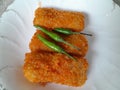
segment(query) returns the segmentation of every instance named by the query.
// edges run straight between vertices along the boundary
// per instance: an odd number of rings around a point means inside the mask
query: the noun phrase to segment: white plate
[[[0,90],[120,90],[120,76],[119,78],[120,72],[120,25],[120,7],[114,4],[112,0],[15,0],[7,9],[6,8],[10,3],[12,0],[5,0],[9,3],[7,3],[3,0],[1,0],[0,3],[0,12],[3,12],[6,9],[7,10],[3,13],[0,19]],[[84,32],[92,33],[94,37],[88,37],[89,43],[89,51],[86,57],[87,57],[89,63],[88,78],[88,79],[85,84],[81,87],[73,87],[55,84],[49,84],[45,87],[42,87],[37,84],[33,84],[29,82],[24,78],[22,70],[22,66],[24,62],[24,54],[29,51],[28,45],[30,40],[32,36],[35,31],[35,28],[33,28],[33,23],[32,23],[34,16],[34,11],[38,6],[38,2],[41,1],[43,7],[54,7],[62,9],[69,10],[80,11],[84,13],[86,17],[86,27]]]

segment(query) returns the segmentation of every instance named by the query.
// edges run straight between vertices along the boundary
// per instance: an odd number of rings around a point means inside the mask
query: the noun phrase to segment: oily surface
[[[87,62],[84,58],[80,57],[75,57],[77,60],[78,61],[72,60],[65,55],[64,54],[56,53],[36,52],[30,52],[32,53],[27,53],[25,59],[24,70],[24,74],[27,79],[32,82],[37,83],[42,83],[53,82],[67,85],[74,86],[80,86],[84,84],[87,78],[86,77],[86,72],[88,67],[88,63]]]
[[[37,37],[38,34],[42,35],[42,36],[50,41],[51,41],[62,47],[65,51],[71,54],[82,56],[85,56],[86,52],[87,54],[88,47],[88,43],[85,37],[84,36],[79,34],[75,35],[76,34],[72,35],[61,35],[59,34],[64,40],[70,43],[75,46],[79,47],[81,49],[79,51],[73,48],[72,47],[65,44],[56,42],[54,41],[50,38],[48,37],[50,36],[48,36],[39,30],[38,29],[32,38],[30,43],[29,46],[32,52],[33,51],[41,51],[52,52],[56,52],[45,45],[45,44],[40,41]]]
[[[60,10],[52,8],[39,8],[35,11],[35,15],[34,22],[33,20],[34,25],[39,25],[45,27],[54,29],[55,28],[61,27],[62,28],[68,28],[73,30],[74,31],[82,31],[84,28],[84,17],[82,13],[78,12],[73,12]]]

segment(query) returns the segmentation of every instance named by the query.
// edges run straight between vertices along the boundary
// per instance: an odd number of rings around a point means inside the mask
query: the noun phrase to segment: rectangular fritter
[[[32,53],[27,53],[25,58],[24,69],[24,74],[27,79],[32,82],[37,83],[44,83],[51,82],[63,84],[73,86],[80,86],[84,84],[87,78],[86,76],[86,72],[88,68],[88,64],[86,60],[82,57],[76,57],[74,56],[77,60],[78,61],[72,60],[65,55],[64,54],[56,53],[51,53],[41,52],[43,53],[37,52],[30,52]]]
[[[81,49],[79,51],[73,48],[72,47],[62,43],[58,42],[56,42],[53,40],[48,36],[41,31],[39,30],[38,29],[32,38],[30,43],[29,46],[32,52],[33,51],[39,51],[43,52],[41,51],[51,52],[55,52],[55,51],[48,47],[37,38],[38,33],[39,34],[50,41],[55,43],[61,47],[67,52],[71,54],[82,56],[85,56],[87,52],[88,48],[88,43],[85,37],[84,36],[79,34],[75,35],[60,35],[64,40],[70,43],[75,46],[79,47]]]
[[[84,28],[84,16],[83,14],[79,12],[65,11],[52,8],[39,8],[35,11],[35,15],[34,22],[33,21],[34,25],[38,25],[49,28],[53,28],[52,29],[60,27],[61,28],[68,28],[73,30],[74,31],[78,31],[78,32],[83,30]]]

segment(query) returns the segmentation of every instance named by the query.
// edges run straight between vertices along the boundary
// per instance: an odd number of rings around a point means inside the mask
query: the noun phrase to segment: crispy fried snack
[[[84,28],[84,16],[83,14],[79,12],[65,11],[52,8],[39,8],[35,11],[35,15],[34,22],[33,20],[34,25],[38,25],[43,26],[48,28],[52,28],[52,29],[60,27],[63,28],[68,28],[73,30],[74,31],[82,31]]]
[[[84,58],[80,57],[74,57],[77,58],[77,61],[72,60],[65,55],[64,54],[56,53],[36,52],[30,52],[32,53],[27,53],[25,59],[24,70],[24,74],[26,78],[30,81],[34,83],[44,83],[51,82],[63,84],[73,86],[80,86],[84,84],[87,78],[86,76],[86,72],[88,68],[88,64],[86,60]]]
[[[86,39],[83,35],[77,34],[79,35],[66,35],[58,34],[63,37],[64,40],[80,48],[81,50],[79,51],[69,46],[62,43],[56,42],[49,37],[45,34],[39,30],[37,30],[32,38],[30,43],[29,46],[31,51],[30,53],[26,53],[23,67],[24,75],[28,80],[34,83],[40,83],[43,85],[44,85],[49,82],[57,83],[72,86],[82,86],[85,82],[87,78],[86,72],[87,74],[88,65],[87,61],[84,57],[88,49],[88,43]],[[33,20],[34,25],[39,25],[46,28],[51,31],[52,30],[55,28],[67,28],[77,32],[82,31],[84,28],[84,17],[82,13],[78,12],[73,12],[60,10],[52,8],[39,8],[35,11],[35,15],[34,22]],[[55,43],[61,47],[68,53],[75,58],[76,58],[77,61],[71,59],[65,55],[60,53],[56,53],[56,52],[49,48],[37,38],[38,33],[39,34],[50,41]]]
[[[88,43],[85,37],[82,35],[76,34],[78,35],[62,35],[61,33],[61,35],[64,39],[66,41],[74,45],[75,46],[79,47],[80,49],[80,51],[77,50],[65,44],[57,42],[55,42],[45,34],[39,30],[38,29],[32,38],[30,43],[29,46],[32,52],[33,51],[39,51],[43,52],[41,51],[52,52],[56,52],[45,45],[43,45],[45,44],[41,42],[37,37],[38,34],[42,35],[42,36],[50,41],[54,42],[55,43],[60,46],[69,53],[72,54],[76,55],[85,56],[86,52],[87,54],[88,47]]]

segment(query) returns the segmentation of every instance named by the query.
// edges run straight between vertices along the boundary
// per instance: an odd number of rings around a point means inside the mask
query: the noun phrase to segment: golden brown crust
[[[24,75],[29,81],[35,83],[39,83],[44,86],[45,85],[50,82],[64,84],[64,85],[75,86],[82,86],[85,82],[87,78],[87,73],[88,65],[87,61],[84,57],[88,49],[88,43],[86,39],[83,35],[64,35],[60,34],[64,39],[66,41],[80,48],[82,50],[78,51],[71,47],[62,43],[60,43],[56,42],[39,30],[38,29],[32,38],[30,43],[29,46],[31,50],[31,52],[30,53],[26,53],[23,67]],[[52,30],[55,28],[59,27],[64,28],[68,28],[74,31],[82,31],[84,28],[84,17],[82,13],[76,12],[64,11],[51,8],[38,8],[35,13],[35,17],[33,22],[35,26],[36,25],[39,25],[44,27],[48,29],[48,30]],[[49,48],[40,41],[37,37],[38,34],[42,35],[42,36],[50,41],[55,43],[60,46],[66,51],[70,54],[75,58],[77,59],[77,61],[73,60],[72,60],[68,57],[66,55],[54,52],[53,50]]]
[[[66,41],[74,45],[75,46],[79,47],[80,49],[80,51],[77,50],[65,44],[61,43],[55,42],[51,39],[45,34],[39,30],[38,29],[32,38],[30,43],[29,46],[32,52],[33,51],[41,51],[52,52],[56,52],[54,51],[42,43],[37,37],[38,34],[42,35],[42,36],[50,41],[54,42],[55,43],[60,46],[69,53],[72,54],[76,55],[85,56],[86,52],[87,54],[88,47],[88,43],[85,37],[84,36],[79,34],[80,35],[61,35],[64,39]]]
[[[25,59],[24,70],[24,74],[27,79],[32,82],[37,83],[53,82],[67,85],[74,86],[80,86],[84,84],[87,78],[86,76],[86,72],[88,67],[88,63],[87,62],[84,58],[80,57],[74,57],[77,58],[77,61],[72,60],[65,55],[64,54],[56,53],[47,53],[41,52],[43,53],[37,52],[33,52],[31,53],[27,53]]]
[[[71,29],[75,31],[82,31],[84,28],[84,15],[82,13],[78,12],[74,12],[59,10],[52,8],[39,8],[35,11],[35,15],[34,22],[33,20],[34,25],[38,25],[43,26],[48,28],[52,28],[52,29],[60,27],[63,28],[67,28]]]

